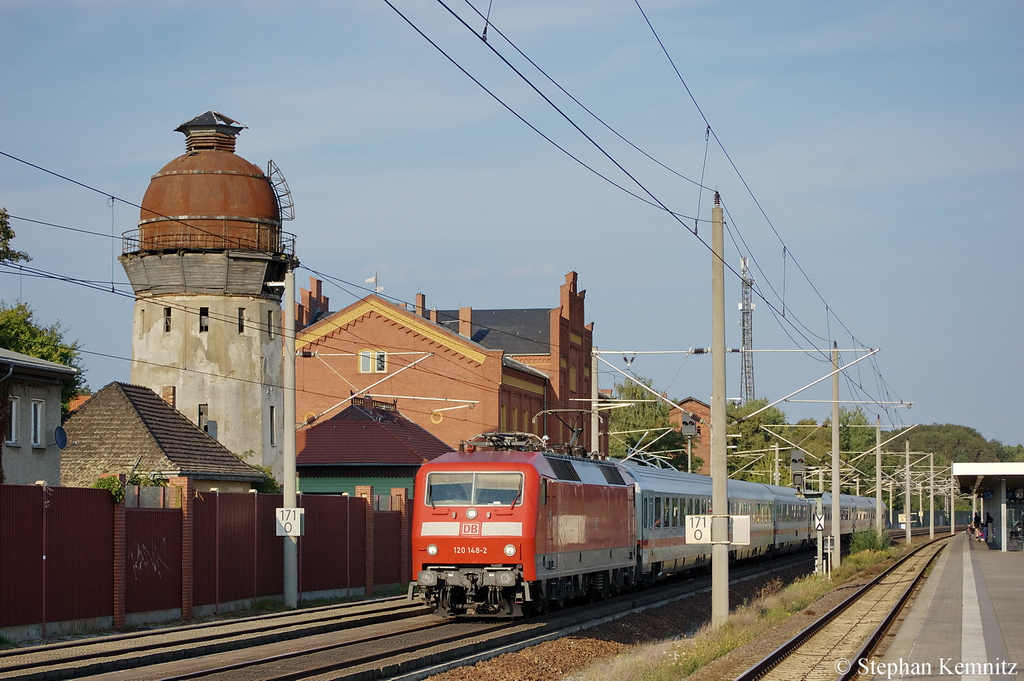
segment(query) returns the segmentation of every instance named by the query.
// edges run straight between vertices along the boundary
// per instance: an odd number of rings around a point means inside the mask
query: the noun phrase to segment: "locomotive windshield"
[[[453,506],[486,505],[484,506],[522,504],[523,477],[521,473],[513,472],[497,472],[461,473],[433,472],[428,474],[425,500],[427,504]]]

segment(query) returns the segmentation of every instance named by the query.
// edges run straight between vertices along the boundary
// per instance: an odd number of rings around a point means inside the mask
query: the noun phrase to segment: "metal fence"
[[[230,604],[281,595],[283,579],[283,541],[275,532],[275,509],[282,505],[281,495],[200,493],[172,508],[145,507],[176,503],[178,496],[164,493],[160,503],[137,502],[136,506],[115,505],[108,490],[72,488],[0,485],[0,635],[17,638],[10,628],[36,627],[45,638],[47,623],[112,618],[115,624],[131,613],[158,613],[153,619],[172,619],[185,610],[184,599],[191,599],[188,607]],[[300,592],[361,591],[366,585],[399,583],[408,546],[400,511],[373,511],[363,497],[303,496],[306,534],[299,541]],[[374,555],[367,556],[368,529],[372,522]],[[192,509],[190,532],[185,511]]]

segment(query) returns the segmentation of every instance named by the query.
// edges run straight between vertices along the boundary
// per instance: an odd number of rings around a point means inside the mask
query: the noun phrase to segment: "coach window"
[[[649,527],[648,523],[649,521],[648,504],[648,500],[644,499],[642,502],[642,527],[647,528]]]
[[[672,498],[672,527],[679,527],[679,500],[676,498]]]
[[[664,500],[663,513],[662,521],[663,527],[669,527],[671,519],[670,514],[670,500],[667,496]]]
[[[661,497],[655,497],[654,519],[655,519],[654,523],[655,527],[662,527],[662,522],[661,517],[662,501]]]

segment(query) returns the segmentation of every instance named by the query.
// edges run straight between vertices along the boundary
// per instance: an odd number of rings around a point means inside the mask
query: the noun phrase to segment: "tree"
[[[727,404],[727,417],[729,424],[727,446],[736,448],[728,450],[729,468],[730,472],[745,468],[735,478],[768,483],[772,483],[774,479],[774,443],[779,442],[784,455],[790,448],[760,426],[780,426],[786,423],[786,415],[776,407],[769,408],[749,419],[736,423],[740,419],[764,407],[769,403],[767,399],[750,400],[742,405]],[[787,477],[788,465],[780,462],[780,475],[783,483]],[[779,433],[788,439],[792,439],[787,429],[771,428],[772,432]]]
[[[61,393],[63,414],[66,414],[70,400],[86,387],[83,369],[80,362],[79,346],[77,341],[66,342],[59,321],[49,326],[40,325],[33,317],[33,313],[30,307],[23,302],[12,306],[0,301],[0,347],[27,355],[73,367],[79,370],[75,378],[64,382]]]
[[[617,399],[636,400],[635,406],[612,409],[609,415],[610,456],[622,458],[638,447],[647,453],[668,455],[676,466],[681,461],[685,466],[685,439],[674,428],[670,420],[671,407],[635,383],[631,381],[615,384],[614,394]],[[653,380],[640,378],[644,385],[651,386]]]
[[[15,237],[15,233],[10,226],[9,215],[5,208],[0,208],[0,262],[13,262],[30,261],[31,257],[27,253],[14,250],[11,248],[10,243]]]

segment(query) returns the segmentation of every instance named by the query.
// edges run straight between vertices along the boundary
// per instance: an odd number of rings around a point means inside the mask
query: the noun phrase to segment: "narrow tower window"
[[[274,405],[270,405],[269,410],[269,422],[270,426],[269,443],[272,447],[276,445],[276,409]]]
[[[273,340],[275,336],[274,325],[274,310],[267,310],[267,327],[268,339]]]
[[[208,432],[208,404],[198,404],[198,425],[204,432]]]
[[[208,332],[209,328],[209,307],[199,307],[199,332],[202,333]]]
[[[245,320],[244,318],[245,308],[241,306],[238,310],[238,333],[243,335],[245,328]]]
[[[167,333],[171,331],[171,307],[164,307],[164,332]]]

